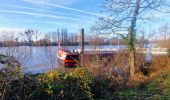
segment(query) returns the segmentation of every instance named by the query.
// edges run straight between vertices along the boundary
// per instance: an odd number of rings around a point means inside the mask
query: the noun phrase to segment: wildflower
[[[51,70],[48,76],[49,76],[49,78],[53,79],[55,77],[55,73],[52,69],[52,72]]]

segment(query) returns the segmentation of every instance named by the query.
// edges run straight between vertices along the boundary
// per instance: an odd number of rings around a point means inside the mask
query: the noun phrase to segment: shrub
[[[8,75],[3,72],[0,73],[1,84],[0,87],[0,99],[4,100],[35,100],[47,100],[66,99],[72,100],[77,99],[93,99],[92,96],[90,85],[92,80],[90,73],[87,70],[83,68],[77,68],[71,72],[61,72],[55,71],[53,70],[48,73],[39,75],[25,75],[22,77],[12,77],[14,76],[13,73]]]
[[[18,79],[20,76],[21,78],[20,70],[17,68],[12,68],[8,67],[10,68],[4,68],[0,69],[0,99],[4,100],[2,99],[6,98],[6,93],[7,95],[10,90],[11,82]]]
[[[5,100],[58,100],[62,99],[67,100],[82,100],[80,99],[86,100],[84,99],[90,100],[94,99],[115,100],[132,100],[137,99],[141,100],[150,99],[167,99],[169,98],[170,88],[170,73],[168,72],[147,83],[146,82],[139,85],[132,86],[128,85],[128,80],[120,76],[112,76],[114,75],[107,76],[91,77],[91,75],[86,69],[82,68],[77,68],[68,72],[61,72],[53,70],[48,73],[43,74],[31,75],[25,75],[22,77],[13,78],[14,75],[8,73],[0,72],[1,85],[0,86],[0,99]]]
[[[65,73],[67,72],[62,72],[52,71],[46,74],[40,76],[40,83],[37,89],[32,93],[32,97],[34,97],[34,99],[51,99],[49,100],[58,99],[66,99],[70,100],[85,99],[92,99],[91,87],[90,89],[89,85],[91,84],[91,79],[90,75],[86,69],[81,68],[77,68],[71,72]]]
[[[94,78],[92,83],[91,86],[92,93],[94,94],[93,98],[96,99],[103,99],[101,98],[105,99],[109,94],[110,93],[112,92],[109,92],[110,87],[109,83],[110,85],[111,80],[107,78],[103,77],[97,77],[95,78]]]
[[[32,100],[32,99],[31,95],[34,90],[34,88],[35,90],[37,86],[37,82],[36,79],[33,78],[29,76],[25,76],[25,77],[15,80],[14,80],[10,82],[8,88],[7,86],[7,90],[5,94],[5,98],[3,99],[8,100]]]
[[[112,100],[117,100],[118,98],[117,99],[118,95],[116,94],[123,90],[126,86],[126,79],[120,76],[116,76],[116,77],[111,75],[109,76],[103,76],[95,77],[93,80],[91,87],[92,93],[94,94],[93,98],[99,100],[97,99]]]

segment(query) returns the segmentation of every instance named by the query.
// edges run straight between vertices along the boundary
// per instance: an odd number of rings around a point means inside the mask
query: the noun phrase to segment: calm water
[[[58,68],[57,51],[58,47],[56,46],[40,46],[42,47],[35,46],[37,47],[31,46],[33,47],[27,46],[22,46],[18,47],[0,47],[0,53],[6,54],[7,55],[11,55],[13,56],[21,62],[22,68],[24,73],[40,73],[49,71],[52,67],[56,68],[56,69]],[[124,47],[126,46],[121,46],[111,45],[113,46],[108,45],[105,45],[101,46],[95,46],[97,47],[91,46],[85,46],[85,49],[91,49],[95,48],[102,49],[111,49],[109,48],[115,49]],[[68,50],[79,49],[79,46],[67,46],[67,48]]]

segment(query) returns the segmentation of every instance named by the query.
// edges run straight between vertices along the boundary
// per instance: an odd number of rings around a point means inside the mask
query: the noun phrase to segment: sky
[[[48,31],[56,31],[58,27],[59,28],[67,28],[69,32],[74,32],[78,31],[82,28],[85,28],[86,31],[90,31],[90,26],[95,24],[94,23],[97,19],[97,17],[102,16],[100,12],[101,12],[101,4],[102,0],[0,0],[0,29],[5,29],[9,30],[10,29],[14,30],[31,29],[37,29],[41,31],[47,32]]]
[[[76,32],[83,28],[85,29],[85,32],[90,32],[90,29],[91,25],[94,25],[97,18],[103,16],[103,13],[100,12],[103,11],[102,2],[105,0],[0,0],[0,30],[4,29],[8,30],[12,30],[33,29],[37,29],[44,32],[52,31],[56,31],[58,27],[59,28],[67,28],[69,33],[70,32]],[[143,23],[139,24],[138,23],[138,28],[143,28],[144,25],[146,29],[146,30],[158,28],[161,25],[165,23],[169,23],[170,21],[170,14],[162,14],[157,12],[153,12],[152,15],[153,15],[159,19],[161,20],[156,22],[151,22],[148,24]]]

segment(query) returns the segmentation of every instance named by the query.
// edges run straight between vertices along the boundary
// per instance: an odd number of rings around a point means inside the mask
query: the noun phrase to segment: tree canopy
[[[139,21],[140,22],[154,21],[156,20],[153,14],[154,13],[162,12],[163,13],[168,13],[170,12],[168,9],[169,5],[168,4],[168,0],[105,0],[103,4],[104,9],[105,9],[104,14],[105,16],[99,18],[99,21],[97,21],[95,26],[91,28],[94,30],[96,30],[100,33],[108,34],[117,33],[123,33],[120,31],[128,31],[128,29],[131,25],[134,18],[134,13],[138,24]],[[135,10],[136,6],[140,7],[137,9],[138,11],[136,14]]]

